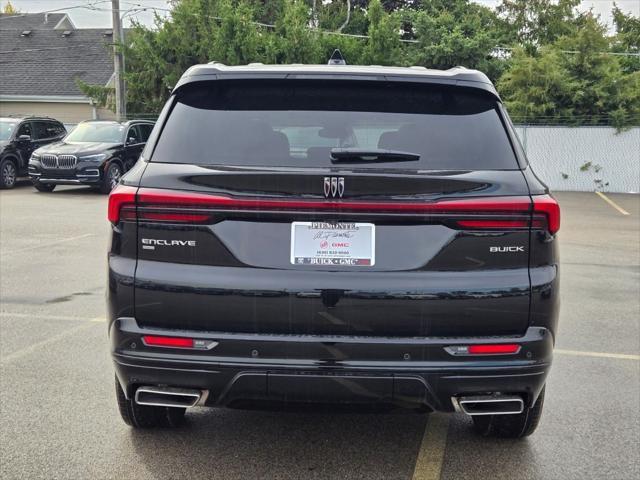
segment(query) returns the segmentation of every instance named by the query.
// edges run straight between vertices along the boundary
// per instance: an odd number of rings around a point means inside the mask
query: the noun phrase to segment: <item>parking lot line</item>
[[[11,312],[5,311],[0,312],[0,317],[30,318],[36,319],[49,320],[77,321],[84,321],[89,320],[85,317],[68,316],[58,315],[49,315],[26,313]],[[95,321],[92,318],[91,321]]]
[[[94,326],[91,322],[73,327],[58,334],[50,337],[42,341],[31,344],[26,347],[0,358],[0,363],[9,363],[25,356],[39,351],[47,346],[58,342],[69,336]]]
[[[614,202],[614,201],[607,197],[604,193],[597,191],[595,193],[606,202],[615,209],[623,215],[630,215],[630,213],[625,210]]]
[[[96,236],[96,234],[88,233],[82,235],[66,238],[55,241],[51,241],[46,243],[46,247],[57,244],[64,243],[89,237]],[[36,249],[40,249],[43,248],[43,244],[39,244],[32,246],[14,250],[4,251],[0,253],[5,254],[12,254],[19,253]]]
[[[607,358],[620,359],[633,360],[640,361],[640,355],[611,353],[601,352],[580,351],[559,349],[554,349],[554,353],[562,355],[582,356],[591,357]]]
[[[425,427],[425,431],[414,470],[413,476],[413,480],[436,480],[440,478],[446,445],[450,418],[450,415],[439,413],[431,413]]]

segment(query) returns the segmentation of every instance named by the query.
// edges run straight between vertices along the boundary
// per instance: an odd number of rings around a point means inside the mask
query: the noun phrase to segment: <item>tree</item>
[[[567,118],[572,118],[574,113],[571,103],[572,91],[574,87],[569,72],[563,66],[562,54],[552,47],[543,47],[539,55],[535,56],[530,55],[523,47],[515,49],[508,69],[500,79],[497,86],[502,95],[508,110],[515,123],[529,123],[542,120],[542,123],[564,123]]]
[[[8,0],[4,7],[3,8],[3,14],[8,15],[14,15],[20,13],[19,10],[14,7],[9,0]]]
[[[276,23],[274,34],[269,36],[267,42],[267,54],[266,59],[268,63],[318,63],[320,55],[320,48],[316,33],[309,28],[311,11],[302,0],[286,0],[281,17]]]
[[[532,55],[523,49],[516,50],[508,69],[499,81],[498,86],[512,115],[519,121],[543,120],[580,125],[589,124],[610,124],[620,129],[637,123],[640,119],[640,72],[625,73],[621,67],[619,58],[609,54],[609,39],[606,34],[606,28],[596,17],[588,13],[580,17],[581,28],[571,35],[561,37],[551,45],[541,48],[537,55]]]
[[[381,65],[402,65],[403,61],[399,33],[399,22],[397,18],[386,13],[383,8],[379,0],[371,0],[367,13],[369,24],[368,32],[369,38],[368,42],[364,50],[363,56],[365,63]]]
[[[490,57],[492,51],[498,43],[497,17],[490,9],[466,0],[425,0],[421,5],[421,10],[405,12],[404,17],[411,26],[413,35],[419,42],[417,46],[409,47],[411,63],[437,69],[446,69],[457,66],[480,69],[496,79],[503,63]]]
[[[621,56],[620,61],[625,72],[629,72],[640,71],[640,18],[629,14],[625,14],[615,3],[612,12],[616,34],[612,50],[619,53],[629,53],[637,55],[627,55]]]
[[[459,65],[482,70],[494,81],[516,121],[580,124],[612,124],[620,128],[640,121],[640,57],[609,54],[639,52],[640,20],[613,7],[616,35],[611,37],[598,18],[589,13],[579,15],[575,10],[578,0],[503,0],[497,12],[469,0],[351,0],[350,21],[342,31],[356,36],[339,35],[338,29],[346,22],[347,0],[315,0],[298,0],[173,0],[173,8],[168,18],[157,17],[154,29],[135,24],[124,46],[127,68],[128,111],[133,114],[158,113],[183,72],[195,64],[216,61],[231,65],[255,62],[324,64],[335,48],[339,48],[349,64],[414,65],[445,69]],[[79,83],[81,90],[100,104],[109,104],[112,91],[102,86]],[[493,54],[495,46],[504,46],[512,57],[496,58]]]
[[[502,0],[501,4],[496,9],[497,13],[506,21],[502,27],[506,28],[505,39],[508,39],[510,44],[518,44],[533,52],[538,46],[550,44],[562,36],[572,34],[577,28],[576,20],[577,16],[576,7],[580,4],[580,0]]]

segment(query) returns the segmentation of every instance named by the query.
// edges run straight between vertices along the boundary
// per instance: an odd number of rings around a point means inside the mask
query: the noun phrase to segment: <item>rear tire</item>
[[[124,422],[131,427],[138,429],[145,429],[161,427],[171,428],[176,427],[184,423],[184,417],[186,409],[182,408],[148,406],[136,404],[133,398],[129,399],[126,398],[117,378],[115,378],[115,384],[117,401],[120,414]]]
[[[475,430],[482,436],[493,436],[501,438],[522,438],[531,435],[536,429],[541,418],[544,401],[545,389],[544,386],[536,402],[533,406],[519,414],[513,415],[498,415],[472,416]]]
[[[0,189],[9,189],[14,188],[18,176],[18,172],[16,164],[12,159],[6,158],[0,162]]]
[[[40,192],[51,192],[55,189],[56,185],[54,184],[44,184],[34,180],[33,184],[34,188]]]

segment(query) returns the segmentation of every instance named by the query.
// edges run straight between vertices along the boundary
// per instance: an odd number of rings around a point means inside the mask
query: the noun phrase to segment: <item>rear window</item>
[[[515,156],[499,114],[497,100],[490,95],[477,90],[394,82],[316,81],[307,80],[265,81],[234,80],[197,83],[180,90],[151,158],[153,162],[246,166],[332,167],[331,150],[337,148],[352,148],[366,151],[380,149],[407,152],[420,155],[419,161],[361,163],[358,168],[438,170],[501,170],[518,168]]]

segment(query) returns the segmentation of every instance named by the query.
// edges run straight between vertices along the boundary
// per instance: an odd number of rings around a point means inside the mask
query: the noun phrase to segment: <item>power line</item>
[[[71,6],[54,9],[31,13],[18,13],[11,15],[4,15],[0,16],[0,20],[14,18],[18,17],[22,17],[33,14],[39,14],[54,13],[62,11],[76,9],[80,8],[87,9],[91,9],[95,5],[108,2],[110,0],[88,0],[88,2],[84,4],[80,5],[71,5]]]
[[[50,13],[63,10],[82,8],[97,11],[111,12],[112,9],[96,7],[96,5],[110,1],[111,0],[90,0],[87,4],[68,7],[41,12],[37,13]],[[369,39],[370,35],[360,34],[348,34],[337,31],[333,31],[314,28],[308,28],[309,32],[346,37],[361,39]],[[134,2],[124,1],[121,3],[138,7],[137,11],[158,11],[168,13],[173,13],[172,9],[160,7],[154,7]],[[630,52],[591,52],[603,55],[623,56],[640,57],[640,53]],[[202,18],[207,18],[218,21],[224,20],[223,17],[208,15],[202,15],[198,13],[188,13],[189,15]],[[248,23],[258,26],[272,29],[277,25],[264,23],[256,21],[251,21]],[[415,39],[399,39],[401,43],[414,44],[418,44],[422,41]],[[493,50],[504,50],[511,51],[518,47],[495,46]],[[577,54],[581,53],[580,51],[564,50],[558,50],[562,53],[569,54]],[[6,17],[2,16],[0,19],[10,18],[24,15],[24,14]],[[124,12],[131,12],[136,10],[129,9]],[[119,8],[117,12],[124,11]]]

